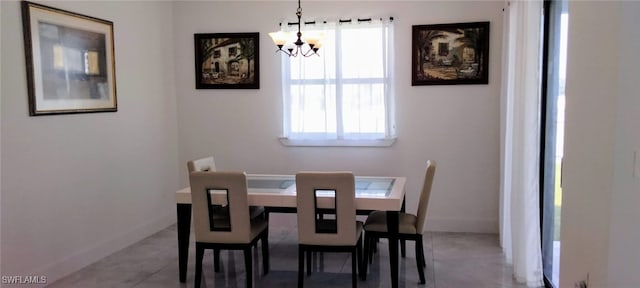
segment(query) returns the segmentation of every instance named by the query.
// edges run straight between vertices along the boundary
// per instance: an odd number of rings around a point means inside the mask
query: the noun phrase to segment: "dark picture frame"
[[[21,1],[26,64],[29,111],[30,116],[79,113],[106,112],[117,112],[117,105],[113,22],[47,6],[26,1]]]
[[[429,25],[412,25],[412,86],[425,85],[484,84],[488,84],[489,44],[490,22],[470,22],[466,23],[437,24]]]
[[[195,60],[195,71],[196,89],[259,89],[259,32],[250,32],[248,33],[194,33]]]

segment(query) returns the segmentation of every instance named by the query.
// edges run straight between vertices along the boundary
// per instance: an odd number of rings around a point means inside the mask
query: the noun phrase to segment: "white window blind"
[[[303,25],[302,34],[321,32],[325,35],[319,52],[320,56],[302,57],[282,57],[283,101],[284,99],[283,136],[287,139],[319,140],[323,141],[330,140],[383,140],[395,137],[393,115],[393,58],[392,47],[393,29],[390,21],[353,21],[353,23],[325,23],[318,25]]]

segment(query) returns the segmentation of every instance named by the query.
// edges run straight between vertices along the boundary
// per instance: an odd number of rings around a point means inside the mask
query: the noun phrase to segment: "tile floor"
[[[490,288],[523,287],[512,280],[512,268],[505,263],[499,247],[498,236],[494,234],[440,233],[426,232],[424,242],[427,266],[425,272],[427,281],[426,285],[420,285],[415,262],[414,247],[411,241],[407,242],[407,257],[400,260],[400,287],[451,288]],[[158,288],[167,287],[193,287],[195,268],[193,242],[190,250],[187,283],[179,283],[178,278],[176,225],[173,225],[133,245],[115,253],[83,269],[53,283],[46,287],[133,287],[137,288],[150,287]],[[271,225],[269,242],[271,271],[266,275],[262,274],[260,249],[254,249],[254,287],[276,287],[281,288],[297,286],[297,232],[294,227],[275,227]],[[314,260],[314,273],[305,279],[305,287],[351,287],[351,265],[349,254],[325,253]],[[222,251],[222,271],[214,274],[211,250],[205,253],[203,269],[204,278],[202,287],[245,287],[245,282],[243,255],[241,251]],[[378,245],[378,251],[370,268],[367,280],[358,282],[358,287],[390,287],[390,280],[387,242],[383,238]]]

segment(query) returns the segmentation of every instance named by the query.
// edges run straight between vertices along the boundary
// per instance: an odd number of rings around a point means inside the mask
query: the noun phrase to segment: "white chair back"
[[[431,192],[432,185],[436,168],[436,162],[432,160],[428,160],[427,165],[426,172],[422,189],[418,205],[416,227],[416,232],[420,235],[423,231],[426,218],[427,209]]]
[[[317,245],[354,245],[358,239],[356,228],[355,187],[355,179],[353,174],[349,172],[301,172],[296,175],[298,232],[300,244]],[[337,227],[337,231],[326,232],[318,226],[324,222],[318,219],[318,208],[335,208],[335,227]],[[328,190],[335,192],[335,198],[326,195]],[[321,207],[328,203],[332,203],[327,207]],[[331,220],[324,223],[331,222]]]
[[[208,157],[202,158],[189,161],[188,162],[187,164],[189,173],[197,171],[216,171],[216,165],[215,167],[214,157],[210,156]]]
[[[197,242],[218,243],[247,243],[251,241],[251,228],[247,195],[247,185],[246,174],[242,172],[216,172],[212,171],[204,172],[196,172],[190,173],[191,192],[195,237]],[[222,197],[222,202],[226,202],[229,208],[229,213],[230,219],[228,223],[227,231],[218,231],[217,228],[226,228],[224,227],[215,227],[215,222],[213,222],[213,205],[209,205],[213,199],[220,199],[215,197]],[[209,192],[213,190],[218,191],[213,195]]]

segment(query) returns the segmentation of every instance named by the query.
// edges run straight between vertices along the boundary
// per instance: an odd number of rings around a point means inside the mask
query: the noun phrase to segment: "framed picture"
[[[99,112],[117,112],[117,106],[115,72],[113,22],[29,2],[22,1],[22,17],[26,59],[29,112],[31,116],[58,114]]]
[[[259,33],[216,33],[194,34],[195,58],[195,69],[196,89],[259,89]]]
[[[488,84],[489,42],[489,22],[474,22],[470,23],[441,24],[429,25],[412,25],[412,86],[421,85],[482,84]]]

